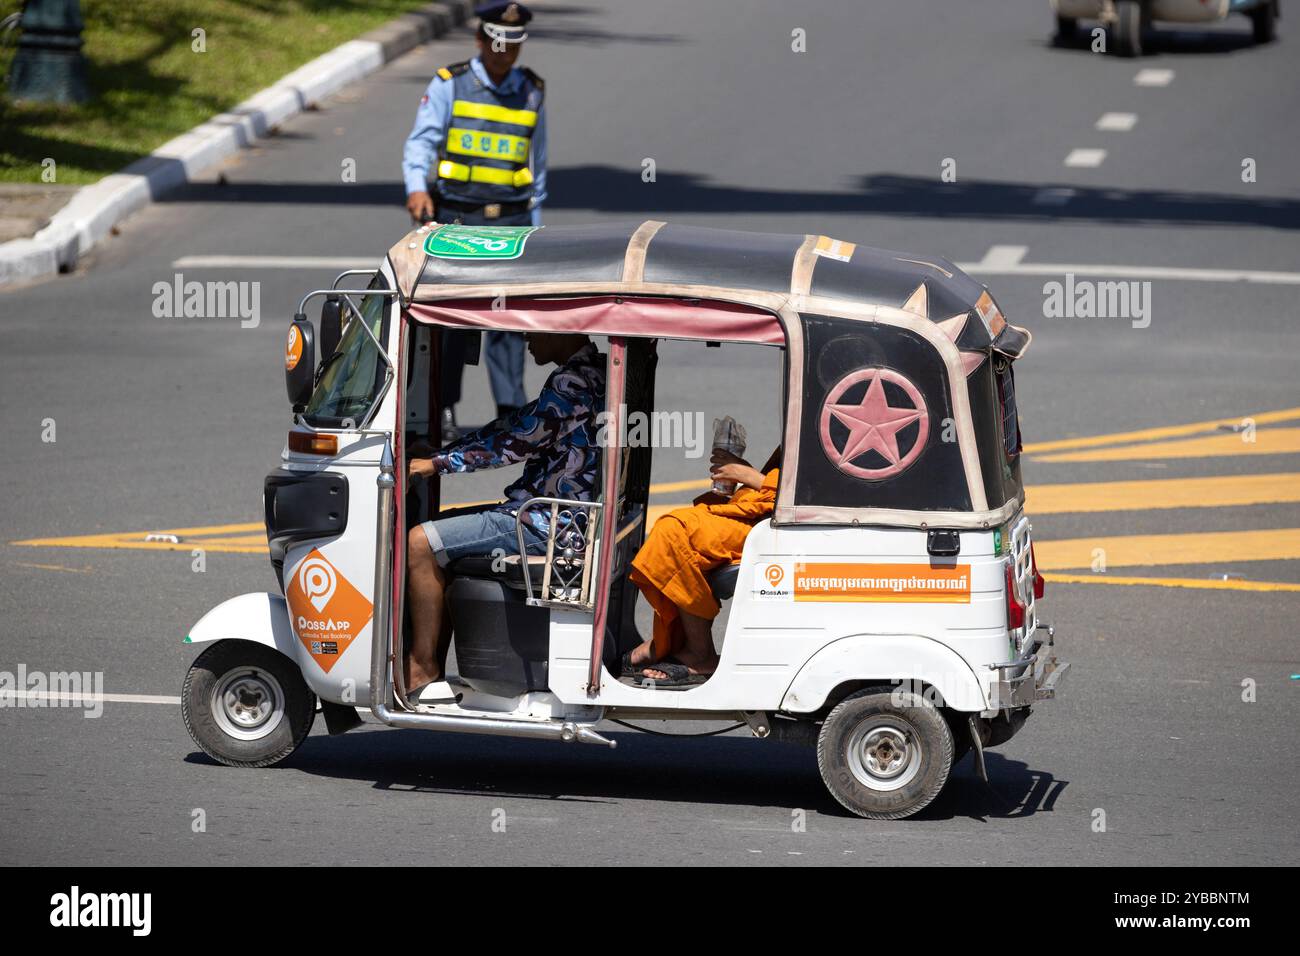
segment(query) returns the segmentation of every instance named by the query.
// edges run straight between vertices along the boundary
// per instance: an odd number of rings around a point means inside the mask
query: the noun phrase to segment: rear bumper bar
[[[1017,660],[987,665],[996,675],[990,686],[990,707],[998,710],[1030,706],[1037,701],[1053,699],[1060,682],[1070,667],[1069,663],[1059,661],[1054,652],[1054,628],[1040,623],[1035,632],[1036,641],[1031,644],[1026,655]]]

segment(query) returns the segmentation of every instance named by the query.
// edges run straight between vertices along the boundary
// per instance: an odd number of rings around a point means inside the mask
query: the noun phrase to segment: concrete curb
[[[416,46],[443,35],[472,15],[473,0],[444,0],[428,4],[316,58],[245,101],[182,134],[126,168],[76,192],[70,201],[32,238],[15,239],[0,245],[0,285],[71,270],[79,259],[128,216],[184,183],[192,176],[247,147],[282,122],[351,83],[374,72]]]

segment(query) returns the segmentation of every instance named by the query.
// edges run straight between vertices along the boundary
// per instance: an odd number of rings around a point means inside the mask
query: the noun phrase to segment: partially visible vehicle
[[[1280,0],[1051,0],[1057,27],[1056,40],[1064,43],[1075,36],[1080,19],[1095,20],[1108,28],[1113,38],[1113,52],[1123,56],[1141,56],[1143,52],[1143,31],[1155,22],[1186,23],[1208,23],[1223,20],[1233,13],[1243,13],[1251,20],[1254,41],[1258,44],[1270,42],[1276,37],[1276,21],[1280,15]]]

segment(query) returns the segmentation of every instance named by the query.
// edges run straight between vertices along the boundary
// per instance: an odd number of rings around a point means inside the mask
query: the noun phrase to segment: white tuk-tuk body
[[[758,736],[829,720],[856,699],[887,687],[943,712],[951,730],[944,759],[1010,737],[1036,699],[1051,697],[1064,668],[1051,653],[1052,631],[1038,621],[1029,524],[1024,515],[1010,365],[1028,346],[1028,334],[1006,323],[988,293],[946,261],[911,258],[818,237],[761,237],[644,223],[638,226],[529,229],[507,263],[433,255],[433,237],[455,227],[424,227],[399,242],[363,292],[324,291],[346,307],[347,333],[334,354],[382,343],[382,354],[322,363],[311,404],[299,409],[279,466],[266,480],[267,535],[283,594],[244,595],[216,607],[190,631],[190,643],[241,641],[265,645],[289,660],[330,717],[343,708],[364,708],[389,725],[611,743],[593,729],[601,718],[743,719]],[[592,510],[582,584],[565,587],[558,559],[512,557],[514,578],[467,569],[451,591],[460,700],[427,706],[407,699],[401,683],[405,527],[436,513],[436,500],[420,500],[429,515],[408,515],[403,448],[410,435],[427,435],[438,418],[432,385],[438,328],[573,329],[610,337],[609,414],[653,400],[654,341],[659,338],[753,342],[783,348],[787,355],[784,454],[775,513],[754,526],[725,587],[731,601],[718,669],[704,684],[671,691],[622,681],[609,665],[630,645],[628,563],[645,534],[647,463],[621,447],[606,451],[602,501],[538,506]],[[922,413],[911,458],[928,463],[892,489],[865,467],[837,460],[831,401],[851,394],[864,369],[902,383]],[[859,780],[900,769],[908,731],[895,727],[846,746],[861,749]],[[822,773],[840,801],[862,815],[906,816],[933,797],[947,772],[921,797],[879,808],[842,796],[825,765]],[[312,333],[300,313],[285,358],[291,373]],[[217,676],[201,686],[214,713],[233,692]],[[521,669],[497,671],[496,659],[526,645],[536,648]],[[319,397],[327,385],[354,405],[322,415]],[[268,712],[269,704],[223,718],[236,729]],[[592,275],[561,266],[568,239]],[[229,763],[253,763],[209,744],[190,726],[204,749]],[[710,286],[690,272],[707,252],[713,259]],[[758,274],[757,266],[773,266],[775,281]],[[880,288],[852,293],[865,278]],[[859,274],[841,269],[857,255]],[[468,230],[469,242],[493,232]]]

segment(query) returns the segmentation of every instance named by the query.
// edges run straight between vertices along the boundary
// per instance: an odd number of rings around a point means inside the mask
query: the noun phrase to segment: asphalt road
[[[1063,556],[1044,606],[1075,669],[1058,700],[1040,707],[1019,737],[990,754],[987,786],[966,759],[934,805],[912,820],[878,824],[846,816],[822,789],[812,752],[735,734],[676,742],[611,728],[618,750],[369,728],[331,740],[320,725],[286,766],[257,772],[223,769],[196,752],[173,703],[109,702],[98,720],[71,709],[0,708],[0,861],[24,863],[334,864],[635,863],[1296,864],[1299,561],[1295,421],[1259,418],[1255,443],[1221,430],[1188,437],[1147,433],[1101,457],[1084,448],[1033,451],[1033,444],[1262,414],[1300,407],[1296,337],[1300,219],[1295,32],[1287,17],[1278,44],[1251,48],[1245,19],[1211,30],[1162,30],[1154,54],[1136,63],[1051,45],[1047,0],[959,4],[936,0],[876,4],[619,0],[602,6],[541,4],[525,59],[548,80],[552,169],[547,223],[643,218],[832,237],[977,263],[1010,318],[1036,335],[1017,375],[1030,486],[1089,483],[1113,489],[1106,506],[1045,508],[1034,520],[1039,547],[1070,555],[1104,538],[1113,565],[1102,574]],[[179,642],[193,622],[226,596],[275,587],[264,556],[212,549],[198,574],[188,552],[14,542],[257,522],[262,478],[275,464],[290,420],[279,369],[284,328],[301,294],[333,278],[325,268],[174,267],[185,256],[327,256],[376,261],[406,228],[399,173],[400,145],[431,71],[468,54],[464,35],[426,46],[301,117],[209,178],[135,216],[75,274],[0,292],[0,447],[6,449],[0,523],[0,671],[102,670],[107,694],[176,696],[193,651]],[[659,389],[685,409],[738,414],[764,451],[775,442],[779,381],[773,354],[680,347],[666,349]],[[1128,266],[1150,283],[1150,322],[1045,315],[1044,283],[1099,265]],[[154,285],[184,277],[260,282],[261,323],[154,317]],[[461,420],[482,421],[491,406],[485,376],[471,371]],[[700,462],[658,455],[655,481],[701,478]],[[473,501],[500,488],[501,479],[464,479],[448,496]],[[1098,166],[1065,165],[1073,150],[1106,150]],[[1272,475],[1246,504],[1224,491]],[[1111,112],[1137,116],[1129,130],[1095,128]],[[1173,71],[1162,86],[1135,83],[1139,70]],[[1214,268],[1276,274],[1227,282]],[[807,52],[791,51],[794,29],[806,30]],[[656,161],[656,182],[641,181],[644,159]],[[340,181],[349,158],[359,181]]]

